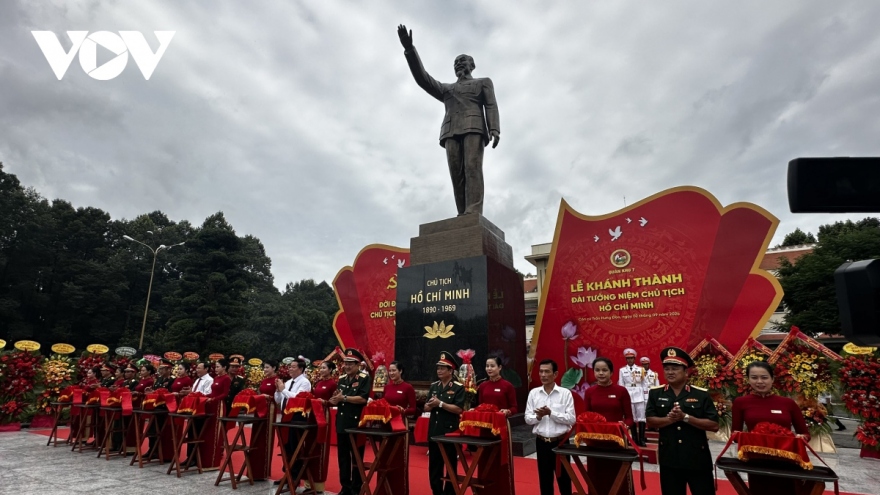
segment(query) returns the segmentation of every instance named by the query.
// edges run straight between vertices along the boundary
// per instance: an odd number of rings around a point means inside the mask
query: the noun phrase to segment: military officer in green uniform
[[[356,461],[348,435],[344,430],[358,427],[362,411],[368,400],[369,394],[372,387],[372,382],[368,373],[360,370],[359,363],[365,359],[360,351],[352,348],[344,350],[343,376],[339,378],[337,390],[328,401],[337,408],[336,424],[337,442],[337,457],[340,481],[342,488],[338,495],[356,495],[360,493],[363,481],[356,465]],[[364,452],[364,445],[357,448],[362,457]]]
[[[124,379],[123,386],[133,392],[137,386],[139,381],[136,376],[138,371],[134,364],[130,362],[124,369]]]
[[[464,407],[465,395],[464,385],[455,380],[454,370],[458,369],[459,365],[453,354],[445,351],[440,353],[440,358],[437,364],[437,371],[438,381],[432,383],[428,391],[428,397],[424,410],[430,413],[428,433],[429,441],[429,479],[433,495],[454,495],[454,489],[451,483],[443,483],[444,463],[440,450],[444,449],[447,455],[454,464],[458,462],[455,446],[451,444],[440,444],[430,440],[435,436],[442,436],[459,429],[460,415]]]
[[[171,372],[174,365],[173,362],[167,359],[163,358],[158,367],[158,376],[153,386],[147,389],[148,393],[162,388],[170,392],[174,379]]]
[[[105,363],[101,368],[101,387],[109,388],[114,386],[116,379],[114,375],[116,370],[116,366],[111,363]]]
[[[229,375],[231,379],[231,384],[229,393],[226,398],[226,408],[227,414],[231,410],[234,399],[236,395],[245,389],[246,385],[246,379],[239,375],[242,364],[242,360],[240,356],[231,356],[229,362]]]
[[[145,393],[151,393],[159,389],[164,389],[170,392],[174,380],[171,371],[175,363],[163,357],[158,367],[158,376],[155,381],[153,386],[146,389]],[[159,452],[155,448],[156,439],[158,434],[163,430],[165,421],[167,419],[165,415],[157,415],[154,420],[150,422],[149,435],[149,452],[153,453],[150,460],[156,459],[160,459]],[[161,410],[167,410],[166,406],[162,405],[157,408]]]
[[[660,466],[660,476],[661,490],[664,495],[685,495],[688,486],[692,495],[716,494],[712,471],[713,463],[705,431],[717,432],[719,428],[717,411],[711,398],[705,389],[687,385],[687,369],[695,365],[692,359],[684,350],[674,347],[666,347],[661,353],[663,371],[667,384],[650,389],[646,409],[647,427],[659,428],[658,462]]]

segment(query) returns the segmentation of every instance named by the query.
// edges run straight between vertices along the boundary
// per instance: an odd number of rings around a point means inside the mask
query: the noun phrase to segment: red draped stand
[[[270,419],[270,407],[265,397],[257,394],[254,390],[246,389],[234,397],[227,417],[219,419],[225,427],[231,427],[233,438],[231,443],[228,439],[228,435],[224,435],[224,446],[225,456],[215,483],[215,487],[225,481],[230,481],[234,490],[246,472],[248,482],[252,485],[254,481],[261,481],[267,478],[265,458],[258,466],[254,465],[254,456],[265,451],[265,445]],[[236,452],[242,453],[242,462],[236,472],[232,458]],[[246,426],[250,426],[250,440],[246,434]],[[227,471],[230,478],[224,478]],[[260,467],[259,473],[255,468]]]
[[[277,489],[276,494],[295,490],[300,481],[305,481],[312,485],[326,481],[327,473],[327,466],[321,455],[321,447],[327,443],[329,438],[329,428],[326,411],[321,400],[316,398],[309,392],[301,392],[295,398],[289,399],[282,413],[281,420],[275,425],[276,436],[283,460],[285,475]],[[287,452],[286,447],[289,435],[297,435],[296,447],[290,456]],[[294,466],[303,466],[295,471]]]
[[[96,388],[100,403],[100,413],[104,426],[103,439],[99,447],[98,456],[104,455],[107,460],[113,455],[119,454],[126,457],[129,448],[134,448],[135,441],[129,438],[128,432],[132,421],[133,411],[133,406],[131,392],[125,388],[118,388],[112,392],[107,389]],[[115,445],[121,449],[117,452],[113,451],[114,438],[121,438],[121,445]]]
[[[478,463],[476,474],[479,479],[488,480],[493,480],[493,493],[515,493],[514,474],[514,467],[512,451],[512,441],[507,417],[491,404],[481,404],[477,408],[462,412],[460,418],[459,429],[462,435],[483,438],[501,438],[501,443],[496,448],[500,449],[497,455],[482,455]]]
[[[274,445],[274,427],[276,411],[274,400],[250,390],[246,390],[235,397],[229,416],[233,417],[240,412],[244,412],[266,422],[259,429],[253,424],[251,428],[250,448],[249,457],[254,481],[260,481],[269,479],[271,474],[272,452]]]
[[[641,452],[630,436],[628,428],[620,422],[607,422],[606,417],[594,412],[585,412],[578,415],[576,423],[570,434],[574,436],[573,440],[575,448],[563,444],[557,449],[558,453],[571,456],[574,466],[569,462],[562,462],[560,455],[557,469],[564,467],[568,472],[579,494],[586,493],[587,489],[592,494],[633,495],[634,491],[632,468],[632,463],[637,459],[642,467]],[[643,490],[646,486],[643,466],[640,471],[640,483]],[[587,470],[583,465],[579,457],[587,457]],[[581,482],[581,478],[586,485],[586,490]]]
[[[734,432],[716,460],[717,467],[721,467],[737,492],[741,494],[762,495],[781,495],[811,493],[817,488],[821,494],[825,481],[834,481],[835,494],[839,492],[835,474],[830,469],[814,468],[809,456],[808,451],[822,461],[805,440],[794,435],[791,430],[769,422],[758,423],[753,432]],[[748,486],[742,479],[739,472],[729,466],[731,459],[723,459],[724,454],[734,441],[738,443],[737,459],[750,468],[741,470],[748,473]]]
[[[175,409],[177,399],[162,387],[153,392],[144,394],[141,403],[141,409],[135,409],[134,414],[135,432],[137,436],[137,448],[136,455],[132,458],[131,465],[138,462],[140,468],[156,459],[161,463],[172,458],[170,453],[173,449],[173,442],[170,436],[170,431],[167,427],[168,420],[167,415],[169,411],[166,402],[172,402]],[[149,439],[147,452],[143,452],[142,445],[144,439]],[[166,448],[165,430],[168,436],[167,441],[168,445]]]
[[[205,422],[203,436],[204,442],[200,444],[200,448],[203,465],[203,469],[211,471],[219,468],[222,462],[224,451],[224,438],[227,432],[219,420],[225,413],[225,401],[220,399],[206,401],[205,408],[205,413],[207,416]]]
[[[167,475],[176,470],[177,478],[194,466],[198,468],[198,473],[202,473],[205,465],[214,460],[205,455],[213,455],[213,447],[205,447],[206,443],[214,440],[213,432],[208,428],[213,427],[215,431],[218,427],[216,417],[208,416],[208,398],[199,392],[194,392],[185,396],[177,406],[175,412],[169,412],[170,423],[167,427],[172,429],[172,436],[174,443],[174,454],[171,458],[172,462],[168,469]],[[184,445],[193,445],[193,453],[188,457],[186,462],[181,462],[179,456],[181,449]],[[219,453],[222,457],[222,447]],[[218,460],[215,466],[220,466]]]
[[[384,398],[367,403],[363,410],[358,428],[350,436],[353,442],[362,437],[370,445],[373,455],[373,461],[367,464],[361,457],[358,449],[353,449],[366,493],[374,495],[409,494],[408,443],[408,430],[405,419],[398,408],[389,404]],[[375,479],[375,484],[370,483]]]

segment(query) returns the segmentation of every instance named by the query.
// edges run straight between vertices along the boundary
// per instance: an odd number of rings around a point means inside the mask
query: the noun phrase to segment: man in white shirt
[[[552,450],[560,445],[576,420],[573,398],[570,390],[561,387],[555,383],[558,373],[557,363],[549,358],[539,363],[539,376],[543,386],[532,389],[528,396],[525,412],[525,420],[527,424],[534,425],[533,432],[536,436],[536,448],[540,491],[541,495],[554,495],[553,481],[557,456]],[[572,495],[572,485],[567,470],[561,469],[557,481],[560,495]],[[562,462],[570,462],[567,457]]]
[[[208,373],[208,364],[200,362],[196,364],[196,371],[197,379],[193,384],[190,391],[193,392],[199,392],[205,395],[210,395],[213,382],[213,378]]]
[[[280,378],[275,380],[276,390],[274,394],[274,398],[283,412],[289,399],[295,398],[300,392],[311,392],[311,383],[304,373],[308,364],[302,359],[297,358],[288,365],[288,371],[291,377],[287,382],[283,382]],[[296,449],[296,445],[298,440],[296,435],[290,434],[285,449],[288,455],[292,455]],[[301,461],[297,461],[293,467],[293,472],[298,472],[301,465]],[[276,485],[280,484],[280,479],[274,482]],[[297,488],[291,487],[292,491]]]
[[[201,362],[196,364],[196,372],[197,378],[191,387],[187,388],[186,387],[181,390],[181,395],[198,392],[206,396],[210,394],[213,382],[213,378],[208,373],[209,368],[207,363]],[[191,464],[191,457],[194,452],[194,444],[187,444],[187,457],[183,464],[187,466]],[[203,429],[205,418],[197,418],[193,420],[197,431],[201,431]]]
[[[311,383],[304,374],[307,365],[303,359],[296,359],[289,364],[288,369],[291,379],[284,382],[279,378],[275,381],[276,391],[274,395],[275,400],[280,406],[283,409],[288,399],[294,398],[301,392],[311,392]]]

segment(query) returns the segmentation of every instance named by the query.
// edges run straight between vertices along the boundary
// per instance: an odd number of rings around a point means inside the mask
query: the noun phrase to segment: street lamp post
[[[158,253],[163,249],[168,250],[174,247],[183,245],[186,241],[169,246],[161,245],[154,249],[150,246],[127,235],[123,235],[123,239],[133,242],[135,242],[142,245],[151,251],[153,255],[153,259],[149,284],[148,289],[142,326],[139,343],[138,350],[142,350],[145,330],[150,300],[155,267]]]

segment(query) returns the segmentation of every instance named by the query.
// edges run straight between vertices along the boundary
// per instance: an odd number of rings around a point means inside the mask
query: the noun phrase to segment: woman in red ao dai
[[[627,389],[617,384],[612,381],[614,366],[611,360],[605,357],[598,357],[593,363],[593,371],[597,381],[594,386],[587,389],[584,397],[585,411],[595,412],[604,416],[608,422],[621,422],[627,429],[633,425],[633,418],[630,398]],[[588,462],[588,469],[595,484],[600,493],[608,493],[618,470],[619,461],[589,457]],[[617,492],[617,495],[632,495],[634,491],[632,480],[632,473],[631,468],[624,482]]]

